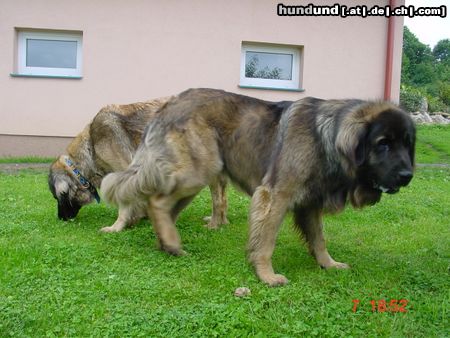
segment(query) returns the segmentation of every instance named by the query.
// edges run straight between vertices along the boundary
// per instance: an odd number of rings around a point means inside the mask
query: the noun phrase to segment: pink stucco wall
[[[111,103],[125,103],[174,94],[191,87],[214,87],[271,100],[293,100],[308,96],[327,98],[349,98],[378,99],[383,97],[386,50],[387,18],[381,17],[372,18],[308,17],[279,17],[276,13],[277,0],[235,0],[219,1],[197,0],[186,1],[164,0],[141,1],[137,0],[119,1],[2,0],[0,15],[0,135],[75,136],[103,105]],[[14,70],[16,28],[30,28],[83,31],[83,79],[65,79],[21,78],[9,76]],[[246,89],[238,88],[241,41],[251,41],[304,46],[303,73],[303,92]],[[396,23],[392,98],[397,100],[399,91],[402,33],[402,18]],[[384,1],[369,0],[364,2],[367,6],[388,4],[388,0]],[[338,3],[350,6],[359,5],[361,1],[343,0]],[[330,5],[329,1],[313,1],[317,5]],[[311,3],[309,1],[295,1],[295,5]],[[397,5],[405,4],[400,0]]]

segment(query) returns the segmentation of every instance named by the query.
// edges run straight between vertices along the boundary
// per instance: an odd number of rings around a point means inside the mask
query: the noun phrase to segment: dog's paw
[[[335,266],[334,267],[334,268],[339,269],[349,269],[351,268],[349,264],[340,262],[336,262]]]
[[[217,221],[217,219],[211,216],[205,216],[202,220],[208,223],[203,226],[209,229],[213,229],[215,230],[220,228],[220,225],[230,224],[227,218],[225,217],[223,218],[219,221]]]
[[[204,224],[204,228],[205,227],[209,229],[215,230],[219,229],[219,225],[216,223],[211,221],[206,224]]]
[[[216,223],[218,222],[213,221],[213,217],[209,216],[205,216],[202,220],[208,223],[203,225],[203,226],[209,229],[213,229],[215,230],[219,228],[219,224]]]
[[[109,227],[104,227],[100,229],[100,232],[106,233],[110,233],[119,232],[123,229],[119,229],[113,226],[107,226]]]
[[[280,274],[272,274],[270,275],[260,276],[261,280],[269,286],[272,287],[282,286],[287,284],[288,283],[288,279],[284,276]]]
[[[346,263],[339,262],[333,261],[333,262],[329,264],[326,266],[322,266],[322,268],[327,269],[350,269],[350,265],[349,265]]]
[[[177,249],[179,250],[169,251],[167,252],[172,255],[177,257],[186,256],[187,254],[187,252],[181,249]]]
[[[173,247],[165,245],[166,246],[161,246],[161,250],[171,255],[176,256],[183,256],[187,255],[186,251],[182,250],[182,249],[177,247]]]

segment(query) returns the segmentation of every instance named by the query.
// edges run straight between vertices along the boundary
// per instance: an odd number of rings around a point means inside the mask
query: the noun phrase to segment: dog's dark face
[[[81,186],[77,179],[63,167],[58,159],[51,166],[48,180],[49,188],[53,196],[57,200],[58,218],[65,221],[75,218],[82,206],[91,203],[95,198],[89,190]]]
[[[414,164],[415,142],[415,125],[407,114],[398,110],[388,110],[379,114],[375,120],[370,125],[365,135],[362,147],[358,147],[356,156],[360,163],[360,167],[359,171],[364,178],[364,181],[373,188],[391,194],[398,192],[400,188],[408,185],[413,176]]]

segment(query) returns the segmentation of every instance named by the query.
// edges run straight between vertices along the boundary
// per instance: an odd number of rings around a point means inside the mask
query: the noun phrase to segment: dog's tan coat
[[[274,272],[271,260],[279,227],[287,211],[293,211],[296,226],[301,232],[318,264],[325,268],[348,268],[347,264],[335,261],[327,251],[323,234],[322,216],[326,212],[337,212],[343,209],[347,201],[358,207],[379,202],[382,190],[393,193],[410,182],[414,160],[415,129],[410,117],[393,104],[356,100],[325,100],[307,98],[293,102],[268,102],[244,96],[211,89],[193,89],[182,93],[168,102],[157,117],[150,123],[144,140],[130,166],[125,171],[107,175],[102,184],[102,192],[106,199],[121,206],[137,203],[149,203],[148,213],[152,219],[162,249],[176,256],[183,253],[181,241],[175,226],[176,214],[205,186],[224,173],[240,188],[252,196],[249,218],[250,225],[248,246],[249,258],[261,280],[272,286],[286,284],[287,278]]]

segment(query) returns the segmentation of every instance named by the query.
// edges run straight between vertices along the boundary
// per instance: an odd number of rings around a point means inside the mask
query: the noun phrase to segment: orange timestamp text
[[[381,312],[379,313],[388,312],[393,312],[398,313],[396,312],[404,313],[408,312],[407,305],[408,307],[408,300],[404,299],[396,300],[398,299],[384,300],[386,299],[376,300],[371,300],[363,305],[358,298],[352,300],[353,304],[352,311],[357,312],[359,308],[363,307],[365,305],[368,307],[371,307],[372,312]]]

